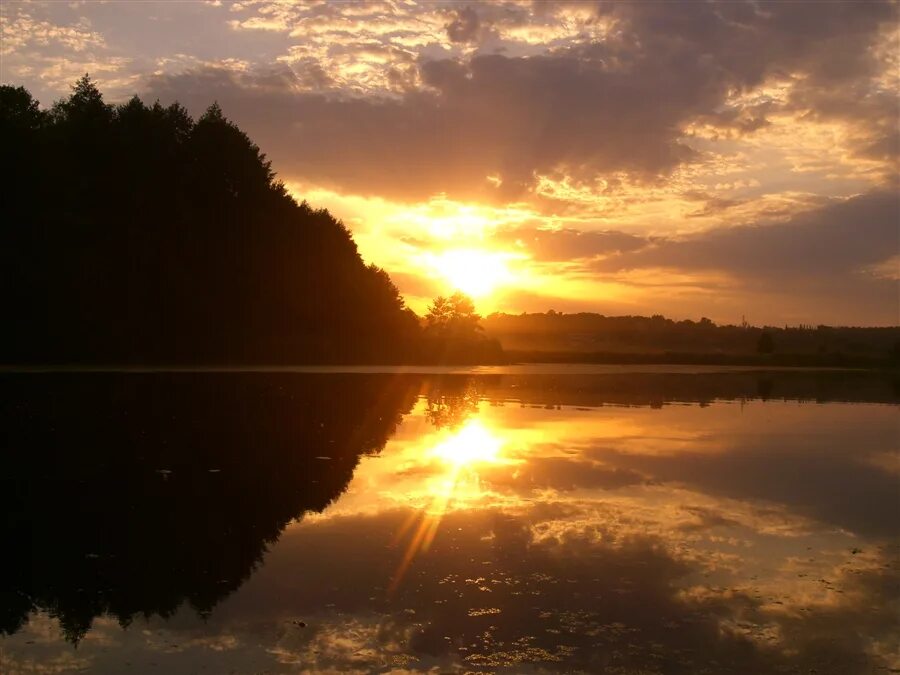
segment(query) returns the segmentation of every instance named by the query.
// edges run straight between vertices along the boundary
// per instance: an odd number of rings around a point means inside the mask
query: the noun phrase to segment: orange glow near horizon
[[[571,310],[575,299],[588,297],[621,314],[633,313],[637,293],[615,279],[595,279],[584,275],[578,264],[557,261],[548,263],[536,257],[527,239],[512,238],[509,233],[525,228],[555,229],[580,226],[578,221],[555,216],[548,220],[533,208],[523,204],[496,206],[468,201],[457,201],[440,194],[419,203],[395,202],[385,198],[343,194],[320,187],[294,183],[287,187],[298,200],[306,199],[339,215],[350,228],[363,259],[385,269],[394,280],[408,307],[424,316],[435,297],[460,291],[474,299],[477,313],[485,316],[493,312],[518,313],[524,311]]]
[[[422,264],[451,286],[475,299],[485,298],[502,286],[510,285],[516,281],[517,275],[513,273],[509,266],[510,261],[520,257],[513,254],[472,248],[448,250],[438,253],[427,253],[422,256]]]

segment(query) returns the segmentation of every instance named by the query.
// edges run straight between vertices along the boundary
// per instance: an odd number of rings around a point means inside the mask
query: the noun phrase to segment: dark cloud
[[[878,190],[843,201],[830,201],[789,218],[764,224],[730,227],[724,221],[721,227],[680,238],[656,236],[647,237],[616,231],[581,231],[568,228],[552,230],[529,226],[496,230],[492,240],[509,247],[521,246],[537,263],[563,261],[578,263],[569,273],[601,276],[635,286],[690,289],[697,287],[696,275],[718,275],[728,278],[728,288],[721,288],[722,295],[737,293],[744,311],[765,314],[765,306],[774,300],[791,305],[790,312],[810,317],[810,321],[825,320],[822,309],[828,307],[829,321],[853,319],[891,325],[896,323],[900,291],[889,270],[892,258],[900,253],[900,198],[890,190]],[[563,311],[617,311],[614,298],[605,298],[602,308],[593,297],[569,301],[543,299],[544,304]],[[698,193],[697,198],[706,200],[704,211],[727,214],[727,210],[736,204]],[[687,276],[682,279],[643,277],[632,273],[661,269]],[[507,300],[533,304],[542,300],[524,291],[510,291]],[[672,296],[666,300],[666,312],[682,311]],[[659,311],[658,300],[646,310]]]
[[[646,239],[644,244],[591,261],[590,267],[593,271],[614,275],[648,269],[664,269],[689,274],[720,273],[731,280],[728,292],[738,291],[745,311],[766,314],[766,305],[776,300],[783,305],[786,312],[816,320],[827,320],[822,310],[827,307],[829,321],[840,321],[852,316],[858,321],[887,325],[896,324],[900,291],[895,280],[878,274],[873,268],[886,264],[900,252],[900,199],[894,192],[876,191],[807,211],[779,223],[752,226],[722,227],[686,237]],[[672,287],[668,279],[663,285]]]
[[[609,3],[599,13],[621,21],[623,35],[622,43],[632,52],[656,60],[665,55],[679,60],[677,67],[688,72],[698,69],[684,59],[689,55],[711,64],[724,76],[745,87],[759,84],[769,75],[804,75],[817,82],[851,81],[877,73],[879,66],[870,49],[879,32],[897,18],[897,8],[890,3],[833,3],[817,5],[815,11],[803,3],[714,2],[710,3]]]
[[[196,111],[214,99],[270,153],[282,174],[337,186],[354,192],[416,199],[444,191],[452,196],[513,199],[533,184],[535,174],[561,169],[576,178],[621,171],[645,178],[656,176],[697,155],[681,141],[685,123],[704,118],[748,133],[766,124],[770,103],[745,109],[724,105],[730,94],[761,84],[768,76],[806,74],[804,106],[826,105],[818,88],[857,81],[863,87],[878,70],[870,49],[883,25],[897,15],[893,5],[829,3],[812,10],[795,3],[768,5],[721,3],[620,3],[601,6],[597,17],[615,20],[619,30],[604,40],[522,58],[483,53],[468,60],[422,60],[418,67],[424,90],[409,90],[397,98],[341,98],[308,91],[328,85],[328,74],[306,63],[299,79],[278,90],[259,86],[259,76],[212,69],[152,77],[147,83],[147,96],[181,100]],[[481,27],[476,9],[463,7],[446,29],[453,40],[473,40]],[[852,115],[860,100],[858,93],[829,104],[830,114]],[[893,146],[873,131],[860,152],[887,155]],[[492,173],[504,178],[499,191],[485,182]],[[897,134],[888,124],[883,134]]]
[[[694,520],[683,524],[679,526],[680,530],[688,532],[699,532],[709,530],[718,527],[724,527],[731,528],[740,526],[740,523],[732,518],[727,517],[709,508],[700,506],[686,506],[681,509],[695,517]]]
[[[321,65],[313,59],[308,59],[302,61],[294,62],[290,68],[284,67],[279,70],[280,78],[276,83],[280,89],[292,86],[296,84],[307,90],[324,90],[330,87],[333,83],[332,79]]]
[[[625,42],[631,42],[633,50],[656,61],[671,60],[688,82],[700,72],[687,58],[711,65],[718,77],[727,80],[739,93],[775,77],[792,80],[794,85],[786,108],[811,118],[834,119],[855,122],[866,133],[854,153],[896,163],[898,144],[896,93],[874,83],[885,67],[873,49],[887,30],[897,25],[898,4],[885,2],[817,4],[814,11],[806,3],[617,3],[604,10],[627,25]],[[739,105],[707,107],[698,117],[722,127],[747,133],[768,125],[767,115],[777,106],[770,100]]]
[[[875,191],[842,202],[838,202],[800,214],[785,222],[770,225],[725,227],[680,239],[657,239],[646,246],[597,263],[597,269],[610,271],[652,267],[661,267],[685,270],[718,270],[764,283],[803,279],[808,284],[827,283],[836,278],[843,284],[850,274],[886,260],[900,251],[900,198],[893,191]]]
[[[512,474],[502,469],[483,471],[484,477],[492,486],[527,493],[533,490],[549,488],[560,491],[572,491],[580,488],[613,490],[647,482],[646,477],[634,471],[605,466],[596,462],[575,460],[569,457],[542,457],[536,456],[529,459],[528,463],[519,470]]]
[[[499,230],[493,235],[495,240],[511,246],[520,244],[528,249],[536,261],[562,261],[583,258],[591,258],[601,255],[606,255],[635,250],[647,245],[647,240],[638,236],[616,231],[581,231],[570,228],[553,230],[534,227],[522,227]]]
[[[211,68],[149,79],[145,97],[180,101],[196,113],[214,100],[270,154],[281,173],[362,193],[401,198],[421,198],[442,192],[458,197],[481,197],[498,192],[485,181],[488,174],[502,175],[501,198],[518,198],[533,181],[535,173],[546,173],[561,165],[588,172],[624,170],[646,175],[668,170],[693,154],[679,142],[671,117],[679,112],[647,101],[645,88],[631,78],[585,67],[579,59],[565,56],[522,58],[483,55],[466,63],[449,60],[423,62],[419,71],[430,92],[408,92],[399,99],[335,98],[285,87],[281,92],[260,86],[255,76]]]
[[[454,19],[446,26],[447,36],[453,42],[462,42],[462,43],[475,41],[478,35],[480,25],[478,13],[471,7],[466,7],[456,11]]]
[[[697,210],[688,214],[687,217],[692,218],[719,215],[732,208],[744,204],[747,200],[717,197],[704,191],[694,190],[696,191],[690,191],[684,195],[686,198],[702,202],[704,204]]]

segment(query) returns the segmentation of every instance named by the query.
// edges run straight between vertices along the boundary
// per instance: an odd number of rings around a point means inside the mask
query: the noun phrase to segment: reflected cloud
[[[900,600],[900,556],[893,527],[897,477],[886,458],[895,452],[896,394],[882,391],[866,377],[832,388],[803,374],[770,375],[773,389],[796,399],[760,401],[755,373],[634,375],[566,376],[348,376],[327,386],[329,376],[256,376],[235,387],[236,402],[259,401],[250,423],[258,463],[246,483],[266,485],[232,509],[197,475],[183,483],[190,466],[166,454],[168,479],[147,478],[174,499],[183,487],[203,493],[213,509],[177,498],[168,515],[156,508],[157,528],[175,527],[172,513],[191,523],[216,511],[229,529],[258,534],[279,494],[316,493],[317,481],[330,481],[309,512],[310,498],[284,504],[302,519],[279,516],[240,582],[226,584],[197,617],[200,576],[182,577],[193,593],[163,573],[153,593],[168,593],[171,604],[136,592],[152,578],[140,573],[142,558],[164,566],[168,555],[199,567],[243,549],[215,536],[217,519],[209,521],[187,556],[178,556],[172,539],[153,539],[160,550],[123,558],[134,531],[110,526],[116,560],[84,559],[84,547],[60,558],[59,547],[37,568],[60,589],[80,583],[81,612],[94,618],[78,647],[78,667],[116,673],[125,659],[136,668],[190,673],[201,665],[244,672],[292,672],[301,666],[324,672],[410,671],[584,672],[861,672],[898,667],[896,609]],[[59,631],[71,631],[74,599],[42,589],[29,609],[28,620],[1,641],[11,673],[71,663],[71,648],[60,642]],[[209,480],[237,481],[242,454],[233,439],[219,460]],[[810,391],[893,404],[801,403]],[[103,581],[123,586],[87,585],[92,570],[116,570],[122,573]],[[202,386],[181,397],[207,416],[230,407],[198,407]],[[165,424],[165,437],[188,449],[180,426]],[[67,426],[69,439],[84,440],[105,432]],[[97,498],[107,508],[125,497],[109,491]],[[141,520],[143,538],[155,521],[150,514]],[[281,440],[281,429],[293,424],[298,434]],[[111,522],[99,509],[86,516]],[[156,393],[172,385],[157,379]]]

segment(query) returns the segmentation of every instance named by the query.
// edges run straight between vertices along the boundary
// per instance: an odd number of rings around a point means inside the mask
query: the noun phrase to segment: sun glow
[[[474,298],[485,297],[500,287],[515,282],[516,276],[509,267],[509,261],[522,257],[515,254],[475,249],[454,249],[435,254],[430,253],[423,256],[424,264],[454,288]]]
[[[416,555],[428,550],[437,533],[441,521],[446,512],[463,504],[471,504],[484,501],[486,494],[477,471],[479,464],[517,464],[517,460],[503,457],[501,452],[505,441],[493,433],[478,420],[472,420],[443,440],[426,451],[426,457],[435,459],[447,468],[429,480],[430,502],[418,512],[413,512],[394,538],[397,543],[412,532],[402,560],[389,586],[392,591],[396,589]]]
[[[431,449],[431,454],[451,466],[460,467],[477,463],[501,463],[500,453],[503,443],[502,439],[494,435],[478,421],[470,421],[459,432]]]

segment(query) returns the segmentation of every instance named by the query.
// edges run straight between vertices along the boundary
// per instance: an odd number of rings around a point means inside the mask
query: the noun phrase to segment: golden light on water
[[[424,450],[425,458],[437,461],[444,468],[429,479],[430,502],[419,511],[412,512],[395,537],[397,543],[403,540],[409,532],[413,532],[399,566],[391,581],[390,590],[396,589],[415,557],[420,553],[427,551],[434,539],[444,514],[460,505],[482,501],[485,495],[477,469],[483,465],[514,464],[519,461],[503,455],[504,439],[477,419],[473,419],[431,448]]]
[[[443,442],[432,448],[431,454],[452,467],[460,468],[481,462],[497,463],[501,461],[500,452],[503,445],[503,440],[491,432],[479,420],[471,420],[452,436]]]

